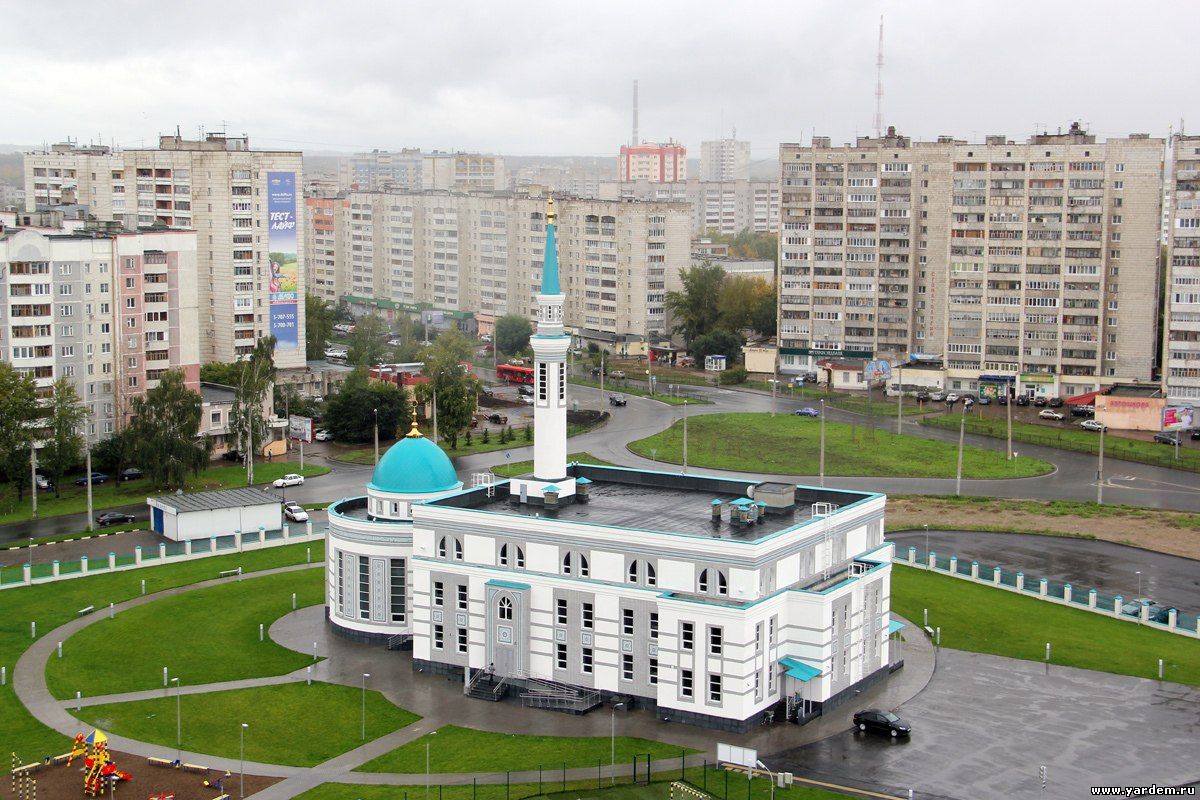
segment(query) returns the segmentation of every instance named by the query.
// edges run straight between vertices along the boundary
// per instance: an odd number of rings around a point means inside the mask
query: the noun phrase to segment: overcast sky
[[[186,135],[200,127],[250,133],[252,144],[318,151],[412,146],[522,154],[611,155],[631,137],[631,86],[640,79],[642,139],[680,139],[698,156],[700,142],[736,125],[738,137],[752,141],[755,158],[771,158],[780,141],[807,141],[814,130],[839,142],[872,132],[878,16],[884,14],[884,120],[906,135],[925,138],[945,133],[974,139],[993,132],[1023,138],[1037,126],[1054,129],[1078,118],[1103,137],[1143,131],[1162,136],[1183,118],[1200,131],[1192,4],[1139,2],[847,2],[557,2],[407,2],[212,0],[203,3],[0,0],[0,74],[5,76],[0,103],[0,142],[30,146],[71,137],[138,146],[180,125]]]

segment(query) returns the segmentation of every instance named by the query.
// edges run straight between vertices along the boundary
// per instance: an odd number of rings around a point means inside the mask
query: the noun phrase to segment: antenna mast
[[[874,126],[876,139],[882,137],[882,112],[883,90],[882,82],[883,56],[883,18],[881,14],[879,26],[879,33],[877,57],[877,83],[875,91],[875,105]]]
[[[632,133],[631,146],[637,146],[639,142],[638,119],[638,81],[636,78],[633,82],[632,124]]]

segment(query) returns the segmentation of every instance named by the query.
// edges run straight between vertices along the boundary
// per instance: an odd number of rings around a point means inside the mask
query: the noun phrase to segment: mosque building
[[[414,429],[381,457],[365,494],[331,504],[327,540],[327,614],[334,631],[351,638],[412,647],[414,669],[462,678],[465,693],[485,699],[514,698],[528,705],[582,712],[617,697],[666,719],[743,732],[769,714],[806,722],[894,669],[889,615],[892,545],[883,540],[885,495],[772,482],[568,463],[566,356],[571,339],[563,330],[563,294],[559,281],[553,200],[546,213],[546,243],[535,336],[534,463],[532,475],[464,488],[445,452]]]

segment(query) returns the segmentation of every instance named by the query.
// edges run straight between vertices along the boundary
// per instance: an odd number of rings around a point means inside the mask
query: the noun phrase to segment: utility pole
[[[373,408],[374,422],[374,464],[378,466],[379,458],[379,440],[378,417],[378,407]]]
[[[30,452],[31,478],[32,519],[37,519],[37,461],[35,444],[31,438]],[[88,484],[90,489],[90,471]]]
[[[433,435],[433,441],[436,445],[438,441],[437,402],[436,384],[432,390],[432,413]]]
[[[1106,426],[1101,425],[1100,434],[1100,440],[1098,458],[1097,481],[1097,501],[1098,505],[1102,505],[1103,501],[1103,470],[1104,448],[1104,441]]]
[[[687,400],[684,398],[683,407],[683,436],[682,459],[683,471],[686,475],[688,462],[688,428],[687,405]]]
[[[820,449],[819,470],[820,484],[823,488],[825,482],[825,399],[821,397],[820,404]]]
[[[604,390],[604,382],[606,370],[605,363],[605,351],[601,350],[600,380],[600,389],[603,400]]]
[[[1006,453],[1006,458],[1011,461],[1013,459],[1012,438],[1012,421],[1011,408],[1015,398],[1006,383],[1003,390],[1006,396],[1006,426],[1007,430],[1006,439],[1007,444]]]
[[[85,425],[84,447],[85,445],[85,473],[87,476],[86,495],[87,499],[87,530],[90,532],[94,530],[93,505],[92,466],[91,448],[87,435],[87,429]],[[117,481],[120,482],[120,475],[117,475]]]
[[[963,466],[963,456],[964,446],[966,405],[964,401],[960,419],[960,427],[957,462],[956,479],[956,496],[961,496],[961,485]]]
[[[649,394],[653,397],[654,391],[654,379],[652,371],[653,353],[652,347],[648,341],[647,348],[647,365],[648,387]]]
[[[902,379],[902,367],[898,371],[898,387],[897,396],[898,400],[897,417],[897,426],[896,431],[897,435],[900,435],[902,431],[902,418],[903,408],[902,403],[904,391]]]

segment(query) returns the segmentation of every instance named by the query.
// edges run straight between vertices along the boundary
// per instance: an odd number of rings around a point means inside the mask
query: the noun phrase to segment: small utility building
[[[167,538],[177,541],[232,535],[236,532],[257,532],[260,527],[267,531],[280,531],[283,525],[281,501],[277,495],[259,488],[240,488],[236,489],[153,497],[147,499],[153,531]]]

